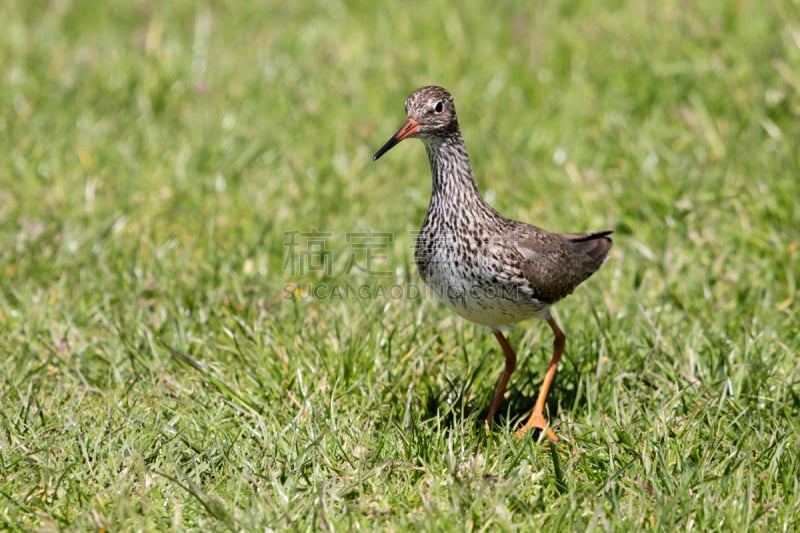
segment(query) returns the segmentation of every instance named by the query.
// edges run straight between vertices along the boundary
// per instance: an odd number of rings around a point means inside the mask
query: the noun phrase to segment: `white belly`
[[[440,300],[459,315],[473,322],[492,327],[506,326],[532,317],[547,318],[549,306],[532,298],[520,285],[512,280],[480,275],[488,271],[481,268],[460,268],[446,260],[431,261],[425,270],[420,272],[424,280]]]

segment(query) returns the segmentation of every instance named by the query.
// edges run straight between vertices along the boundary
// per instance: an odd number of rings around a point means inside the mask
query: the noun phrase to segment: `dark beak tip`
[[[403,140],[413,136],[417,133],[419,126],[417,122],[409,118],[399,130],[375,153],[372,159],[375,161]]]
[[[377,161],[381,157],[399,142],[396,138],[396,136],[394,136],[388,140],[386,144],[379,149],[374,155],[372,159],[373,161]]]

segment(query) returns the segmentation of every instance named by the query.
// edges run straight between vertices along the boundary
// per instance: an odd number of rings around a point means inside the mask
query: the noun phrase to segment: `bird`
[[[478,189],[461,132],[452,95],[442,87],[430,85],[415,89],[405,101],[406,121],[373,156],[374,162],[406,138],[420,138],[429,158],[432,182],[430,203],[415,244],[415,262],[419,274],[438,299],[457,314],[471,322],[491,328],[505,356],[505,364],[485,419],[487,431],[503,399],[506,388],[517,364],[517,356],[503,332],[518,322],[532,318],[545,319],[554,334],[553,352],[530,417],[515,433],[520,438],[533,429],[543,430],[552,442],[560,440],[547,423],[544,412],[546,399],[565,348],[566,336],[552,316],[551,307],[599,269],[606,260],[612,245],[611,230],[574,233],[552,233],[536,226],[504,217],[484,200]]]

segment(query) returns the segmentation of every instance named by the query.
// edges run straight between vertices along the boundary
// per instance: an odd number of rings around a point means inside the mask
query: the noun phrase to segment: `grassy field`
[[[119,2],[59,1],[3,2],[0,53],[0,530],[167,530],[524,530],[793,531],[800,527],[800,287],[800,4],[797,0],[554,2],[403,2],[377,7],[375,2]],[[550,355],[552,336],[544,322],[521,323],[509,335],[522,357],[496,424],[487,436],[482,424],[504,356],[489,332],[455,317],[426,293],[413,268],[412,242],[427,207],[431,179],[421,143],[408,140],[374,164],[370,156],[403,123],[403,99],[417,86],[434,83],[452,90],[481,191],[504,214],[556,231],[614,228],[616,245],[606,266],[555,310],[569,343],[547,406],[561,441],[513,436],[531,407]]]

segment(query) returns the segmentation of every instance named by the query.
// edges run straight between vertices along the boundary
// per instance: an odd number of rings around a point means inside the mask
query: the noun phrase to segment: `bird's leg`
[[[492,331],[503,349],[505,356],[505,368],[501,376],[495,393],[487,415],[485,420],[487,424],[491,422],[501,402],[508,382],[516,366],[516,354],[501,331],[497,330]]]
[[[548,428],[544,415],[544,408],[547,395],[555,375],[558,363],[563,353],[565,345],[565,336],[552,317],[548,317],[547,321],[551,328],[554,334],[554,349],[552,357],[546,373],[536,402],[530,418],[516,433],[517,437],[522,437],[532,428],[545,430],[551,441],[558,441],[558,437]]]

